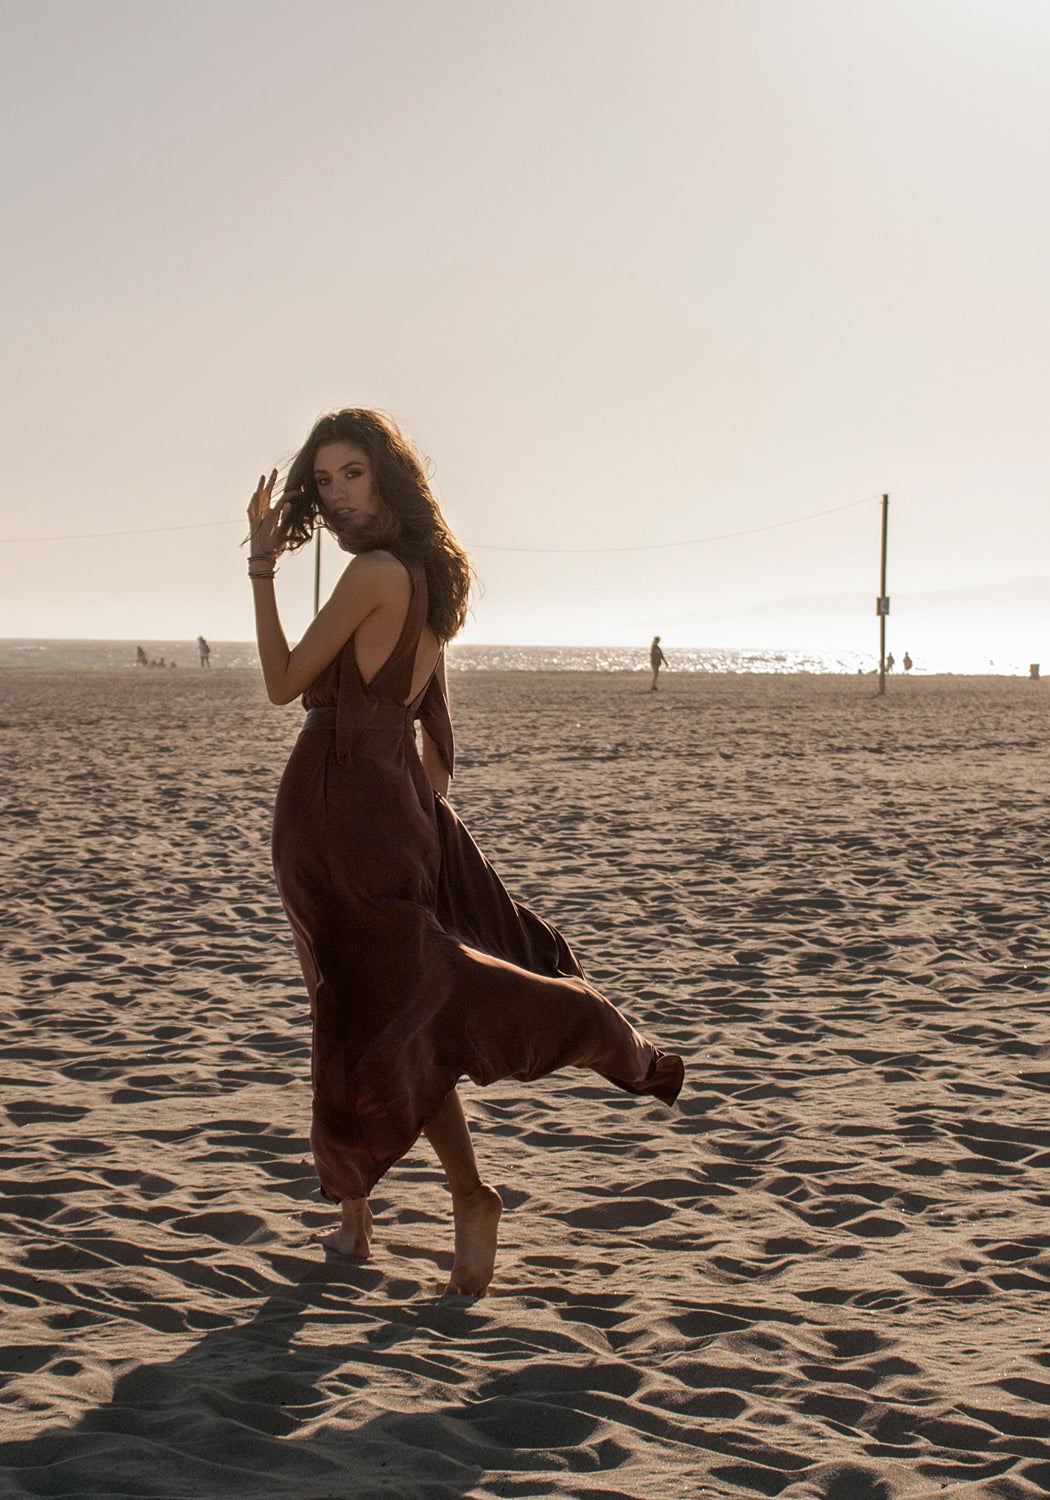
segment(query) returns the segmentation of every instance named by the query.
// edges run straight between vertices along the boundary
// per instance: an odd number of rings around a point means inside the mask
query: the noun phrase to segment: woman
[[[313,1110],[311,1142],[324,1196],[341,1205],[341,1225],[324,1243],[340,1253],[367,1258],[371,1239],[370,1189],[423,1131],[436,1151],[453,1196],[455,1259],[447,1291],[480,1296],[492,1278],[501,1199],[480,1177],[456,1084],[464,1073],[481,1085],[509,1076],[530,1080],[566,1065],[589,1067],[627,1091],[673,1102],[682,1084],[682,1060],[659,1052],[589,985],[560,934],[511,899],[445,800],[453,765],[453,738],[446,700],[443,649],[463,625],[468,600],[470,564],[440,514],[417,455],[387,415],[354,408],[321,417],[290,467],[279,504],[272,501],[277,472],[261,479],[250,503],[250,561],[260,658],[270,701],[284,704],[301,695],[308,715],[279,787],[272,834],[276,876],[311,999]],[[281,551],[305,544],[319,524],[353,557],[299,644],[290,650],[278,614],[272,580]],[[421,722],[422,758],[417,752],[414,725]]]

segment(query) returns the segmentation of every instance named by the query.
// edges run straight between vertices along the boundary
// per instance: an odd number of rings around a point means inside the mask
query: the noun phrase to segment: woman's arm
[[[253,587],[258,647],[267,693],[272,703],[287,704],[299,696],[330,663],[365,619],[378,609],[396,602],[405,571],[388,553],[364,553],[351,560],[328,599],[295,647],[290,649],[279,617],[272,578],[253,579]]]
[[[435,743],[430,737],[425,729],[421,729],[422,751],[421,758],[424,771],[433,790],[442,796],[447,796],[450,784],[450,778],[447,767]]]
[[[297,698],[333,659],[362,622],[377,609],[396,602],[397,592],[403,585],[403,567],[386,553],[368,553],[355,557],[345,569],[332,594],[295,647],[290,649],[277,609],[273,579],[274,565],[283,548],[280,526],[286,506],[272,507],[270,501],[277,471],[261,479],[249,507],[251,543],[249,569],[253,589],[257,642],[267,693],[272,703],[285,704]]]

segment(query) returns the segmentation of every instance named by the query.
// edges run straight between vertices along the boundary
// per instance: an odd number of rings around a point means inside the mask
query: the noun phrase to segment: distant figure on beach
[[[902,662],[903,668],[906,674],[909,673],[913,666],[913,662],[908,652],[905,651]]]
[[[146,653],[140,644],[137,648],[137,655],[136,657],[137,665],[142,666],[149,666],[149,660]]]
[[[202,635],[197,637],[200,663],[201,668],[210,667],[210,648],[208,643]]]
[[[341,1225],[323,1241],[333,1252],[368,1258],[373,1228],[367,1195],[423,1132],[442,1165],[452,1197],[455,1252],[447,1292],[480,1296],[493,1276],[501,1198],[481,1177],[456,1084],[464,1074],[481,1086],[509,1077],[530,1081],[567,1065],[588,1068],[627,1092],[674,1102],[682,1083],[682,1060],[654,1046],[590,985],[561,934],[511,898],[446,801],[455,750],[445,684],[444,648],[465,623],[472,569],[432,496],[421,460],[390,417],[354,408],[321,417],[290,466],[279,500],[272,500],[278,471],[261,478],[249,504],[250,557],[259,653],[268,696],[280,705],[301,696],[307,715],[277,792],[273,831],[274,869],[310,996],[313,1028],[311,1143],[323,1195],[340,1206]],[[318,526],[327,529],[352,558],[297,646],[289,648],[275,600],[274,577],[281,553],[306,545]]]
[[[892,672],[895,664],[895,660],[891,652],[886,656],[886,668],[887,672]]]
[[[661,637],[657,634],[653,639],[651,644],[649,658],[652,671],[652,679],[650,691],[658,691],[658,677],[661,665],[666,666],[667,662],[660,645]]]

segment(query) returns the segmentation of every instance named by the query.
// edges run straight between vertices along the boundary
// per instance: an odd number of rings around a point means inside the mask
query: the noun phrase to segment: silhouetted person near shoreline
[[[658,691],[658,678],[660,667],[668,665],[660,644],[661,637],[657,634],[652,641],[649,655],[650,665],[653,673],[650,691]]]

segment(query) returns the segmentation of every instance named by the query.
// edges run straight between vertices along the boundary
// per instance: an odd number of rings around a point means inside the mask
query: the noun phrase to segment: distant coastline
[[[157,640],[0,638],[0,669],[156,670],[161,668],[201,671],[195,640]],[[449,652],[449,668],[454,671],[626,672],[648,670],[648,644],[626,647],[453,644]],[[827,674],[852,676],[876,670],[876,656],[854,651],[821,651],[799,648],[668,647],[666,651],[671,673]],[[1017,661],[988,662],[943,660],[940,656],[931,660],[916,659],[913,675],[947,674],[971,676],[1029,676],[1029,663]],[[256,645],[249,641],[211,641],[211,669],[257,669]],[[140,644],[155,668],[142,668],[136,664],[136,649]],[[1044,671],[1050,676],[1050,659]]]

